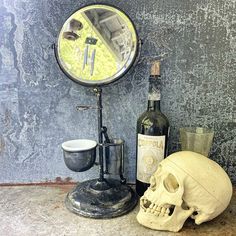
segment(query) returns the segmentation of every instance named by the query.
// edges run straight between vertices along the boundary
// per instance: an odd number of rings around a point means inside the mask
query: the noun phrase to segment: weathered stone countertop
[[[99,219],[92,219],[81,217],[70,212],[64,207],[64,199],[67,193],[72,187],[72,185],[51,185],[47,186],[10,186],[0,187],[0,236],[35,236],[39,235],[56,236],[78,236],[82,235],[93,236],[117,236],[115,235],[129,236],[172,235],[218,235],[225,236],[236,235],[236,190],[235,188],[233,197],[229,206],[223,214],[211,221],[198,226],[194,225],[194,221],[188,221],[180,233],[175,233],[156,231],[146,228],[139,224],[136,220],[136,215],[139,208],[138,206],[128,214],[117,218],[103,220]]]

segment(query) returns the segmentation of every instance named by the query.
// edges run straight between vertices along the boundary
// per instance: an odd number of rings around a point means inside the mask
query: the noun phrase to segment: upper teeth
[[[169,208],[163,207],[165,206],[160,206],[154,203],[152,203],[147,207],[144,205],[146,204],[151,201],[149,201],[143,197],[141,199],[141,204],[140,204],[145,213],[151,213],[155,215],[156,216],[168,216],[168,215],[170,212]]]

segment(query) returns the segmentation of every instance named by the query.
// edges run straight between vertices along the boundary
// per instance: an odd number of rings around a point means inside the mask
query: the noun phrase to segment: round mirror
[[[126,14],[115,7],[104,5],[96,5],[98,4],[84,7],[72,14],[65,22],[59,34],[55,48],[57,60],[60,67],[67,76],[74,81],[87,86],[95,86],[108,84],[118,79],[128,71],[134,62],[137,54],[138,46],[138,40],[135,28],[132,22]]]

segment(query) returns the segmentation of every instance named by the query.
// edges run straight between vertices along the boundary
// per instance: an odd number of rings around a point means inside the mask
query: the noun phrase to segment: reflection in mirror
[[[123,75],[131,66],[135,59],[137,51],[137,37],[135,29],[129,18],[122,12],[114,7],[103,5],[90,5],[79,10],[70,16],[64,24],[59,35],[56,50],[57,58],[61,68],[67,75],[75,81],[87,85],[100,85],[112,82]]]

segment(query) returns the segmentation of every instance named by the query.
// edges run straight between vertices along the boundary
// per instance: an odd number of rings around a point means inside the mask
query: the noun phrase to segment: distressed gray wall
[[[110,136],[124,138],[126,142],[126,173],[130,181],[134,181],[135,165],[135,132],[136,120],[140,113],[146,109],[149,64],[151,59],[158,58],[162,60],[162,110],[168,116],[171,126],[170,153],[179,149],[178,136],[179,127],[190,125],[196,126],[201,125],[215,129],[215,137],[211,157],[223,166],[232,179],[236,184],[236,64],[236,33],[235,0],[203,0],[197,1],[181,0],[152,0],[146,1],[140,0],[116,1],[106,0],[105,3],[113,4],[126,12],[133,20],[143,44],[142,52],[137,67],[117,83],[104,89],[104,123],[108,126]],[[95,104],[95,98],[89,89],[76,84],[67,78],[60,70],[56,63],[51,45],[55,42],[58,31],[69,15],[82,5],[97,2],[89,0],[0,0],[0,158],[0,183],[15,183],[38,182],[73,179],[80,181],[98,176],[97,166],[84,173],[73,173],[64,166],[60,145],[63,141],[76,138],[89,138],[93,139],[97,138],[96,124],[96,113],[92,111],[78,113],[74,107],[78,104]]]

